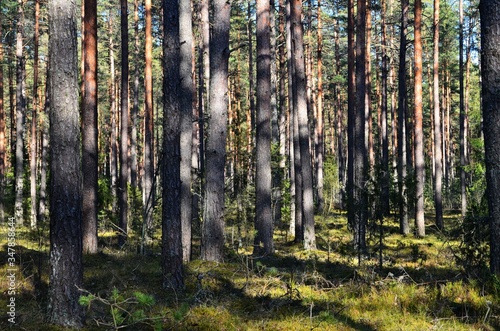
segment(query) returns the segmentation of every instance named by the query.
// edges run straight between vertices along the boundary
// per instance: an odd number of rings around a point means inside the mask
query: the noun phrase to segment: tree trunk
[[[407,101],[406,67],[406,54],[407,40],[406,38],[408,22],[408,16],[409,0],[402,0],[401,26],[400,37],[399,60],[398,83],[399,90],[398,105],[398,160],[399,158],[398,167],[399,216],[400,224],[400,232],[405,235],[409,233],[408,212],[408,205],[406,179],[407,174],[406,141],[406,134]]]
[[[113,210],[117,210],[117,194],[118,172],[118,157],[117,134],[117,117],[116,94],[115,60],[114,55],[113,29],[113,13],[111,9],[108,15],[109,43],[109,54],[110,76],[110,86],[109,90],[111,123],[110,146],[110,178],[111,176],[110,188],[112,200],[112,206]]]
[[[31,132],[30,155],[30,186],[31,208],[30,218],[31,220],[31,228],[36,228],[37,224],[37,149],[37,119],[38,95],[39,55],[39,19],[40,5],[39,0],[35,0],[35,17],[34,40],[33,78],[33,92],[32,111]]]
[[[179,17],[180,27],[179,31],[180,45],[180,65],[179,65],[181,85],[180,102],[180,127],[181,159],[180,172],[182,186],[181,187],[181,211],[182,233],[183,261],[189,261],[191,257],[191,236],[192,206],[191,183],[193,123],[193,98],[194,92],[192,74],[193,70],[192,63],[192,49],[193,41],[191,0],[179,0]]]
[[[82,155],[83,183],[83,222],[82,226],[83,236],[83,252],[86,254],[96,254],[98,248],[97,235],[98,193],[98,126],[97,103],[98,98],[97,83],[97,67],[98,63],[97,44],[97,0],[85,0],[84,31],[84,47],[82,55],[84,58],[84,76],[83,78],[84,90],[82,116],[82,144],[83,148]]]
[[[49,123],[48,119],[50,112],[50,66],[47,64],[46,73],[45,100],[44,105],[44,115],[42,116],[41,127],[41,146],[40,177],[39,203],[38,210],[38,220],[40,224],[43,224],[46,215],[47,201],[47,188],[48,170],[47,172],[49,166],[48,162],[49,144]]]
[[[382,143],[382,149],[381,153],[382,157],[381,164],[381,188],[380,211],[380,216],[389,216],[390,212],[390,180],[389,157],[389,144],[387,123],[388,117],[388,87],[387,83],[388,77],[388,58],[389,56],[387,46],[386,5],[385,0],[381,0],[381,5],[381,37],[382,63],[381,86],[381,125],[380,132]]]
[[[348,118],[347,122],[348,146],[348,159],[347,163],[348,167],[347,172],[347,199],[348,207],[348,223],[352,230],[354,230],[356,220],[355,217],[356,207],[354,201],[355,184],[354,169],[355,143],[354,133],[356,108],[356,101],[355,86],[356,82],[355,61],[356,50],[355,47],[355,33],[354,0],[348,0],[348,42],[347,40],[348,54],[348,80],[347,84],[348,104]]]
[[[127,0],[121,0],[121,54],[122,58],[121,65],[121,79],[120,94],[121,116],[120,139],[120,164],[118,204],[119,206],[119,227],[120,231],[118,243],[122,247],[125,243],[128,231],[128,190],[127,186],[128,182],[129,155],[128,142],[129,114],[129,106],[128,102],[129,96],[128,90],[129,72],[129,61],[128,57],[129,53],[128,40],[128,7]]]
[[[50,204],[50,267],[48,298],[48,319],[50,323],[77,329],[83,325],[84,309],[78,302],[83,281],[82,250],[82,179],[80,157],[80,142],[79,104],[78,99],[79,89],[78,84],[76,8],[75,1],[59,0],[49,0],[49,32],[50,90],[51,109],[50,116],[51,165]]]
[[[294,91],[293,95],[294,101],[294,108],[298,122],[298,140],[300,151],[300,157],[302,180],[302,186],[297,186],[295,191],[302,190],[302,212],[304,239],[304,248],[310,250],[316,248],[314,224],[313,180],[312,176],[311,157],[309,146],[309,140],[310,136],[309,131],[307,107],[306,78],[303,43],[303,28],[301,20],[302,10],[302,4],[300,0],[291,0],[292,48],[292,57],[294,68],[294,77],[293,81]]]
[[[26,104],[25,89],[25,77],[26,73],[25,64],[25,59],[23,51],[24,31],[24,0],[18,0],[18,17],[16,37],[16,58],[17,60],[16,69],[16,150],[15,175],[15,217],[18,225],[23,225],[24,221],[23,209],[24,171],[24,137]]]
[[[223,261],[224,233],[224,171],[226,156],[225,150],[227,131],[228,89],[227,85],[228,79],[229,38],[231,3],[226,0],[213,0],[213,13],[212,32],[210,42],[210,73],[209,94],[210,100],[209,104],[210,110],[210,115],[208,119],[208,135],[206,147],[206,178],[204,202],[204,219],[202,231],[202,248],[201,253],[202,259],[212,261]]]
[[[162,251],[163,287],[178,290],[184,288],[181,209],[181,110],[180,106],[181,82],[179,64],[181,60],[180,54],[179,23],[179,4],[177,0],[164,0],[163,5],[163,70],[164,74],[163,91],[163,109],[164,113],[163,122],[162,186]]]
[[[500,164],[498,161],[500,157],[500,100],[498,91],[500,90],[500,72],[499,67],[500,59],[500,55],[498,51],[498,46],[500,42],[500,0],[482,0],[479,7],[481,18],[481,36],[482,94],[483,126],[485,146],[485,152],[487,192],[490,222],[490,268],[492,273],[500,276],[500,196],[498,193],[500,190]]]
[[[316,161],[316,166],[317,200],[317,209],[319,213],[323,213],[324,207],[324,196],[323,192],[324,180],[323,170],[324,156],[324,136],[323,117],[324,119],[323,110],[323,97],[322,54],[323,43],[321,11],[321,0],[318,0],[317,17],[317,91],[317,107],[316,130],[316,135],[317,139],[315,147]]]
[[[256,201],[255,230],[257,231],[254,244],[254,255],[265,255],[273,253],[273,227],[271,207],[271,115],[271,65],[270,24],[270,5],[268,0],[257,0],[257,104],[256,149]]]
[[[439,81],[439,24],[440,0],[434,0],[434,30],[433,41],[434,45],[433,62],[433,97],[434,131],[434,160],[435,164],[434,187],[434,199],[435,209],[436,225],[439,229],[443,229],[444,223],[443,224],[442,195],[443,161],[442,152],[442,146],[441,115],[440,104]]]
[[[467,158],[466,153],[466,138],[467,134],[466,129],[466,121],[467,115],[465,111],[464,77],[464,60],[463,56],[464,48],[464,43],[463,4],[463,0],[459,0],[459,75],[460,115],[460,176],[461,198],[461,214],[464,218],[467,210],[466,173]]]
[[[5,180],[6,158],[7,155],[6,150],[6,125],[5,120],[4,97],[4,89],[3,82],[4,76],[3,65],[0,65],[0,222],[4,223],[3,222],[5,218],[4,211],[4,196]],[[3,33],[2,26],[0,23],[0,64],[3,64],[4,57],[3,48]],[[0,21],[3,20],[2,13],[0,13]]]
[[[416,192],[415,219],[417,234],[420,238],[425,236],[424,201],[425,170],[424,151],[423,122],[422,87],[422,42],[421,38],[422,16],[422,5],[421,0],[415,0],[415,47],[415,80],[414,84],[415,91],[414,99],[415,97],[415,142],[415,162]]]

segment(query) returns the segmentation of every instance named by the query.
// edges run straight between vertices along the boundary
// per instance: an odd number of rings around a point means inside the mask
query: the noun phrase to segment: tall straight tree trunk
[[[464,28],[463,19],[464,15],[463,10],[463,0],[459,0],[459,84],[460,106],[460,176],[461,198],[461,214],[463,218],[466,214],[467,208],[466,177],[467,153],[466,135],[467,137],[466,127],[467,115],[465,111],[464,75],[464,59],[463,55],[464,51]]]
[[[31,228],[36,228],[38,220],[37,219],[37,144],[37,119],[38,97],[38,86],[39,64],[39,19],[40,5],[39,0],[35,0],[35,17],[34,40],[33,78],[33,92],[32,111],[31,132],[30,155],[30,185],[31,207],[30,220],[31,218]]]
[[[366,193],[364,192],[366,179],[367,149],[365,125],[366,125],[366,69],[366,15],[367,11],[366,4],[366,0],[359,0],[357,3],[357,19],[356,42],[356,106],[354,118],[354,157],[353,161],[354,171],[354,182],[353,203],[355,207],[353,228],[354,236],[354,245],[359,254],[366,249],[366,222],[367,212]]]
[[[354,229],[356,220],[355,217],[356,207],[354,201],[355,182],[354,181],[354,167],[355,145],[354,134],[356,106],[355,81],[356,77],[355,66],[355,56],[356,52],[355,47],[355,33],[354,0],[348,0],[348,39],[347,43],[348,51],[348,84],[347,88],[348,100],[348,118],[347,122],[348,146],[348,159],[347,163],[348,167],[347,172],[347,185],[348,223],[353,231]]]
[[[4,96],[4,87],[3,82],[4,78],[3,73],[3,65],[0,65],[0,222],[4,223],[3,222],[5,217],[4,212],[4,196],[5,180],[6,158],[7,155],[6,150],[6,124],[5,119]],[[4,57],[3,48],[3,31],[0,23],[0,64],[3,64]],[[2,13],[0,13],[0,21],[3,20]]]
[[[317,73],[317,107],[316,130],[316,135],[317,139],[315,149],[316,165],[317,199],[317,208],[319,213],[322,213],[324,208],[324,196],[323,192],[324,180],[323,170],[324,156],[324,136],[323,117],[324,119],[323,110],[323,86],[322,65],[323,61],[322,56],[323,41],[322,28],[322,21],[321,17],[322,13],[321,6],[321,0],[318,0],[317,7]]]
[[[481,32],[482,97],[483,125],[485,148],[486,176],[488,201],[490,224],[490,268],[492,273],[500,276],[500,196],[498,193],[500,190],[500,164],[498,161],[500,157],[500,100],[498,92],[500,88],[500,72],[499,67],[500,59],[500,55],[498,51],[498,46],[500,42],[500,0],[484,0],[480,2]]]
[[[40,168],[40,186],[39,195],[38,218],[39,223],[42,224],[45,220],[47,205],[47,189],[48,171],[49,163],[48,165],[49,143],[49,122],[48,120],[50,112],[50,66],[47,64],[46,69],[45,101],[44,104],[44,114],[42,117],[40,135],[41,133],[41,148],[40,155],[41,153]]]
[[[178,290],[184,288],[181,209],[181,107],[180,98],[181,80],[179,67],[180,59],[179,20],[179,0],[163,0],[163,7],[163,95],[163,144],[162,167],[162,253],[163,287]]]
[[[210,42],[210,73],[209,94],[210,100],[209,104],[210,110],[210,115],[208,119],[208,135],[206,147],[206,179],[204,201],[204,219],[202,231],[202,244],[201,255],[202,259],[212,261],[223,261],[224,233],[224,171],[226,156],[225,148],[227,132],[226,126],[228,106],[228,85],[229,36],[230,22],[231,2],[226,0],[213,0],[213,11],[212,32]]]
[[[109,10],[108,22],[109,42],[109,55],[110,77],[109,91],[111,123],[110,146],[110,174],[111,180],[110,185],[110,189],[112,200],[113,211],[117,209],[117,194],[118,172],[118,157],[117,134],[117,117],[116,94],[115,60],[114,53],[113,28],[113,11]]]
[[[181,83],[180,104],[180,121],[181,131],[180,135],[181,151],[181,158],[180,173],[182,186],[181,187],[181,211],[182,233],[183,261],[189,261],[191,257],[191,236],[192,206],[191,182],[193,131],[193,99],[194,93],[193,84],[192,47],[193,43],[192,20],[191,0],[179,0],[180,44],[180,75]]]
[[[24,0],[18,0],[18,17],[16,37],[16,58],[17,60],[16,67],[16,150],[15,175],[15,215],[17,224],[22,225],[24,221],[23,209],[24,171],[24,140],[25,118],[26,107],[25,86],[25,77],[26,73],[25,64],[25,59],[23,50],[24,32]]]
[[[128,179],[128,170],[129,166],[128,157],[129,153],[128,146],[129,111],[129,106],[128,102],[129,96],[128,90],[129,72],[129,61],[128,57],[129,53],[128,40],[128,7],[127,0],[121,0],[121,54],[122,58],[121,63],[121,77],[120,96],[121,116],[120,139],[120,161],[118,203],[119,201],[119,225],[120,233],[118,242],[120,246],[124,246],[128,231],[128,193],[127,189]]]
[[[294,77],[293,81],[294,91],[293,95],[294,101],[294,108],[298,122],[298,140],[300,151],[300,158],[302,178],[302,186],[297,186],[295,191],[302,190],[302,211],[304,239],[304,248],[310,250],[316,248],[314,223],[313,181],[312,175],[311,156],[309,145],[309,140],[310,136],[309,131],[307,105],[307,90],[303,41],[303,28],[301,20],[302,10],[302,4],[300,0],[291,0],[292,47],[292,57],[294,68]]]
[[[137,187],[138,169],[138,159],[137,154],[138,150],[137,145],[137,140],[138,132],[137,134],[139,106],[139,50],[140,46],[139,37],[139,7],[138,0],[134,0],[134,63],[134,72],[133,95],[133,102],[131,112],[130,151],[130,183],[133,189]]]
[[[382,149],[381,153],[382,157],[381,164],[381,191],[380,212],[380,216],[389,216],[390,212],[390,180],[389,157],[389,144],[387,123],[388,117],[388,87],[387,83],[389,70],[388,69],[388,62],[387,35],[386,14],[387,10],[386,5],[386,0],[381,0],[381,39],[382,63],[381,86],[381,125],[380,132],[382,143]]]
[[[255,128],[255,102],[254,95],[255,91],[254,76],[254,63],[253,56],[254,52],[253,45],[252,13],[251,6],[252,2],[250,0],[247,4],[247,16],[248,20],[247,25],[248,47],[248,63],[249,85],[249,99],[251,124],[249,128],[249,134],[250,143],[252,146],[253,138],[253,131]]]
[[[84,31],[84,46],[82,55],[84,58],[84,75],[83,80],[84,90],[82,116],[82,143],[83,195],[83,222],[82,226],[83,236],[83,252],[87,254],[96,254],[98,249],[97,236],[98,192],[98,125],[97,102],[98,98],[97,83],[97,67],[98,63],[97,42],[97,0],[85,0]]]
[[[416,187],[416,197],[415,216],[416,230],[419,237],[425,236],[424,203],[425,168],[424,153],[423,121],[422,88],[422,42],[421,38],[422,18],[422,5],[421,0],[415,0],[415,47],[415,52],[415,79],[414,86],[415,90],[414,94],[415,102],[415,142],[415,165]]]
[[[440,0],[434,0],[434,30],[433,41],[434,45],[433,62],[433,103],[434,125],[434,158],[435,164],[434,187],[434,197],[435,211],[436,225],[439,229],[443,229],[444,223],[443,224],[442,197],[443,162],[442,149],[441,113],[440,106],[439,79],[439,26]]]
[[[51,102],[50,123],[51,159],[50,208],[50,267],[48,297],[48,319],[50,323],[72,328],[81,328],[84,320],[84,309],[79,303],[80,291],[83,281],[82,248],[82,179],[80,157],[81,142],[80,138],[78,69],[77,58],[77,41],[76,6],[75,1],[61,0],[50,0],[48,4],[49,8],[49,24],[50,98]]]
[[[269,0],[257,0],[257,99],[256,144],[256,201],[255,230],[257,231],[254,244],[254,255],[265,255],[273,253],[273,227],[271,205],[272,182],[271,173],[271,60],[270,30],[270,5]]]
[[[154,121],[153,106],[153,87],[152,64],[152,0],[146,0],[145,3],[145,91],[144,131],[144,138],[143,193],[143,216],[142,239],[142,253],[144,253],[144,245],[149,245],[151,240],[151,230],[153,222],[153,213],[155,197],[154,191],[154,134],[153,125]]]
[[[406,156],[407,152],[406,139],[407,134],[406,129],[407,107],[408,103],[407,96],[406,71],[406,53],[407,41],[406,36],[407,32],[408,20],[409,0],[402,0],[401,22],[400,33],[399,63],[398,78],[398,88],[399,92],[398,101],[398,148],[398,178],[399,210],[400,232],[405,235],[410,231],[408,220],[408,197],[406,181],[407,171],[407,160]]]

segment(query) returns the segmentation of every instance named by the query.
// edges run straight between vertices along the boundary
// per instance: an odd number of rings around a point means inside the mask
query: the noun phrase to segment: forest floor
[[[350,248],[351,235],[347,228],[345,215],[339,214],[316,218],[317,250],[307,253],[278,230],[275,235],[276,254],[260,258],[251,256],[247,250],[240,248],[228,249],[225,262],[217,264],[195,260],[186,265],[185,274],[186,289],[181,293],[162,290],[159,247],[154,247],[148,256],[138,255],[131,239],[128,248],[120,250],[115,244],[114,233],[108,232],[100,233],[100,254],[84,257],[84,286],[81,301],[86,311],[86,330],[358,330],[500,330],[500,282],[486,272],[472,277],[456,262],[461,253],[462,224],[457,215],[448,215],[445,220],[447,233],[438,232],[431,224],[427,229],[428,235],[422,239],[399,235],[396,221],[385,219],[380,236],[380,226],[373,226],[368,237],[370,252],[361,256]],[[62,330],[45,323],[48,279],[48,229],[35,231],[21,228],[16,230],[17,245],[15,251],[16,324],[9,323],[7,314],[10,278],[7,228],[3,223],[0,228],[0,330]],[[236,229],[228,228],[228,243],[234,238]],[[380,269],[380,238],[382,238],[382,269]]]

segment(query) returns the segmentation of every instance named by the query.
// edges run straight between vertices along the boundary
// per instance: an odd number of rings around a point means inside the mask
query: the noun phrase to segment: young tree
[[[120,94],[121,116],[120,139],[120,164],[119,187],[119,226],[120,230],[119,239],[119,245],[123,246],[125,242],[128,230],[128,193],[127,189],[128,177],[128,149],[129,107],[128,103],[129,95],[129,88],[128,84],[129,78],[129,61],[128,57],[129,53],[128,39],[128,5],[127,0],[121,0],[121,54],[122,58],[121,65],[121,81]]]
[[[145,92],[144,130],[144,156],[143,192],[143,219],[142,238],[143,244],[149,244],[150,238],[150,231],[153,223],[154,193],[154,136],[153,123],[154,119],[153,110],[153,87],[152,64],[152,16],[151,14],[152,0],[146,0],[145,5]]]
[[[486,177],[487,181],[487,190],[490,224],[490,264],[491,272],[500,276],[500,196],[498,193],[500,190],[500,164],[498,161],[500,157],[500,101],[498,92],[500,89],[500,55],[498,51],[498,46],[500,42],[500,0],[482,0],[479,5],[481,21],[481,40],[482,50],[481,54],[482,74],[482,94],[483,124],[485,147]]]
[[[18,0],[18,14],[16,38],[16,57],[17,61],[16,66],[16,121],[15,170],[15,212],[16,222],[20,225],[22,225],[24,221],[23,211],[24,169],[24,133],[26,104],[25,87],[25,79],[26,75],[25,60],[23,49],[24,35],[24,0]]]
[[[294,110],[297,117],[298,137],[298,142],[300,150],[300,158],[302,178],[302,187],[296,187],[296,190],[302,190],[302,210],[304,238],[304,249],[316,249],[314,222],[313,182],[312,174],[311,157],[309,146],[309,131],[307,105],[305,64],[303,44],[303,28],[301,20],[302,12],[302,2],[299,0],[291,0],[292,46],[292,58],[294,70],[293,88]]]
[[[192,177],[191,173],[192,165],[193,125],[193,98],[194,92],[193,79],[192,50],[193,40],[191,0],[179,0],[179,13],[180,63],[179,68],[180,72],[181,88],[179,97],[180,99],[180,121],[181,131],[180,135],[181,151],[181,198],[182,243],[183,251],[183,261],[189,261],[191,257],[191,242],[192,202],[191,185]]]
[[[224,172],[226,156],[225,148],[227,132],[226,126],[228,105],[228,83],[229,38],[231,1],[223,0],[213,0],[213,11],[212,32],[210,40],[210,66],[209,103],[210,115],[208,119],[208,136],[206,146],[206,179],[204,199],[204,219],[202,231],[202,244],[201,255],[203,260],[218,261],[223,261],[224,231]]]
[[[415,80],[414,85],[415,111],[415,160],[416,192],[415,220],[417,229],[417,235],[421,237],[425,236],[424,205],[425,166],[424,155],[423,119],[422,90],[422,41],[421,37],[422,19],[422,5],[421,0],[415,0],[415,28],[414,32],[415,38],[415,62]]]
[[[31,218],[31,228],[35,228],[37,225],[37,119],[38,97],[39,53],[39,22],[40,4],[39,0],[35,0],[35,10],[34,17],[35,21],[34,34],[34,48],[33,71],[33,92],[32,111],[31,132],[30,155],[30,185],[31,207],[30,220]]]
[[[82,253],[82,234],[81,230],[82,214],[82,181],[80,157],[80,132],[78,96],[79,92],[78,82],[76,9],[75,1],[61,0],[49,0],[49,58],[51,71],[50,76],[50,98],[51,102],[50,123],[51,158],[50,209],[50,269],[48,299],[48,319],[51,323],[73,328],[81,328],[84,318],[84,309],[78,302],[80,293],[78,288],[82,286],[83,278]]]
[[[440,106],[439,79],[439,24],[440,0],[434,0],[433,29],[434,27],[433,42],[434,46],[433,59],[433,104],[434,126],[434,160],[435,164],[434,185],[434,201],[435,209],[436,225],[439,229],[443,229],[442,192],[443,166],[442,147],[441,115]]]
[[[84,59],[84,73],[83,82],[84,88],[82,118],[82,148],[83,190],[83,222],[82,226],[83,236],[83,252],[92,254],[97,253],[98,248],[97,237],[98,190],[98,136],[97,103],[98,98],[97,91],[97,67],[98,63],[97,44],[97,0],[85,0],[84,7],[84,45],[82,55]]]
[[[163,85],[163,144],[162,167],[162,195],[163,199],[162,212],[162,252],[163,284],[165,288],[172,288],[178,290],[184,288],[183,269],[182,233],[181,212],[181,179],[180,175],[181,157],[181,145],[180,141],[181,135],[180,127],[181,119],[180,99],[181,87],[179,67],[180,58],[179,21],[179,0],[163,0],[163,76],[164,80]]]
[[[257,232],[254,244],[254,255],[263,255],[273,253],[273,230],[271,206],[271,186],[272,182],[271,175],[271,76],[270,13],[270,5],[269,0],[257,0],[257,95],[256,140],[256,202],[255,228]]]

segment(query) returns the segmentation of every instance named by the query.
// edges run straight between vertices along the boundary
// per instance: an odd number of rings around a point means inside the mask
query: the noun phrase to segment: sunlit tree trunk
[[[35,16],[34,39],[33,78],[33,93],[32,108],[31,131],[30,156],[30,186],[31,208],[30,218],[31,222],[31,228],[36,228],[38,220],[37,219],[37,144],[37,126],[38,96],[39,56],[39,21],[40,5],[39,0],[35,0]]]
[[[97,44],[97,1],[93,0],[85,0],[84,31],[84,48],[82,54],[84,58],[84,76],[83,78],[84,90],[82,116],[82,143],[83,195],[83,223],[82,227],[83,235],[83,252],[92,254],[97,253],[97,244],[98,182],[98,129],[97,106],[97,67],[98,63]]]
[[[389,216],[390,212],[390,187],[389,152],[389,143],[387,122],[388,118],[388,87],[387,83],[389,70],[388,69],[388,57],[389,57],[387,44],[386,5],[386,0],[381,0],[381,49],[382,64],[381,83],[381,124],[380,133],[382,142],[381,147],[381,183],[380,216]]]
[[[137,134],[139,106],[139,51],[140,47],[139,36],[139,5],[138,0],[134,0],[134,71],[133,94],[133,101],[131,109],[130,123],[131,127],[130,134],[130,183],[133,189],[137,187],[138,175],[138,160],[137,154],[138,150],[137,141],[138,132]]]
[[[15,215],[17,224],[22,225],[24,221],[23,209],[24,171],[24,140],[25,118],[26,107],[25,84],[26,69],[25,68],[25,59],[23,50],[24,34],[24,0],[18,0],[18,16],[16,38],[16,123],[15,174]]]
[[[50,206],[50,262],[48,300],[48,322],[70,328],[79,328],[84,324],[84,309],[79,303],[80,291],[83,281],[82,248],[82,197],[81,150],[79,110],[79,91],[78,80],[76,8],[75,1],[61,0],[49,0],[49,27],[50,95],[51,104],[50,119],[51,163]]]
[[[459,0],[459,80],[460,110],[460,176],[461,198],[461,213],[463,218],[466,214],[467,208],[466,176],[467,154],[467,139],[466,122],[467,114],[465,110],[464,75],[464,27],[463,20],[464,16],[463,9],[463,0]]]
[[[3,82],[4,76],[3,65],[0,65],[0,222],[3,223],[5,215],[4,214],[4,194],[5,180],[6,158],[7,155],[6,150],[6,124],[5,120],[4,97],[4,87]],[[3,45],[3,33],[2,26],[0,23],[0,64],[2,64],[4,60]],[[0,13],[0,22],[3,18],[2,12]]]
[[[415,47],[415,83],[414,81],[415,89],[414,95],[415,101],[415,142],[415,165],[416,187],[416,197],[415,216],[416,230],[419,237],[425,236],[424,203],[425,168],[424,153],[423,121],[422,88],[422,42],[421,38],[422,18],[422,5],[421,0],[415,0]]]
[[[180,62],[179,66],[181,83],[180,104],[180,128],[181,158],[180,173],[182,186],[181,187],[181,211],[182,233],[183,261],[189,261],[191,257],[191,233],[192,211],[191,178],[192,162],[193,114],[193,96],[194,94],[192,74],[193,70],[192,63],[192,47],[193,41],[191,0],[179,0],[179,14]]]
[[[324,137],[323,116],[324,118],[323,109],[323,91],[322,60],[323,39],[322,28],[322,21],[321,17],[322,13],[321,6],[321,0],[318,0],[317,7],[317,73],[317,107],[316,130],[316,136],[317,138],[315,148],[316,166],[315,171],[316,169],[317,197],[317,208],[319,213],[322,213],[324,208],[324,196],[323,192],[324,180],[323,170],[324,154]]]
[[[201,256],[203,260],[218,261],[223,261],[224,231],[224,170],[226,158],[225,150],[227,131],[226,127],[228,104],[228,84],[229,38],[231,3],[225,0],[213,0],[213,11],[212,32],[210,42],[210,64],[209,103],[210,115],[208,119],[208,135],[206,147],[206,179],[204,199],[204,215],[203,219]]]
[[[271,60],[270,29],[270,5],[268,0],[257,0],[257,95],[256,140],[256,199],[255,206],[256,210],[255,221],[255,228],[257,232],[255,237],[254,248],[254,255],[260,255],[271,254],[273,251],[273,227],[271,205],[271,106]]]
[[[439,18],[440,6],[440,0],[434,0],[434,18],[433,23],[434,30],[433,41],[434,45],[433,62],[433,99],[434,129],[434,160],[435,164],[434,187],[434,199],[435,209],[436,225],[439,229],[443,229],[442,192],[443,164],[442,149],[441,113],[440,106],[439,79],[439,27],[440,22]]]
[[[38,217],[39,224],[43,224],[45,220],[47,205],[47,189],[48,171],[49,163],[48,165],[49,143],[49,131],[50,98],[49,94],[50,88],[50,67],[47,63],[46,72],[46,81],[45,92],[44,113],[41,117],[40,136],[41,134],[41,148],[40,155],[41,153],[40,168],[40,187],[39,194]]]

